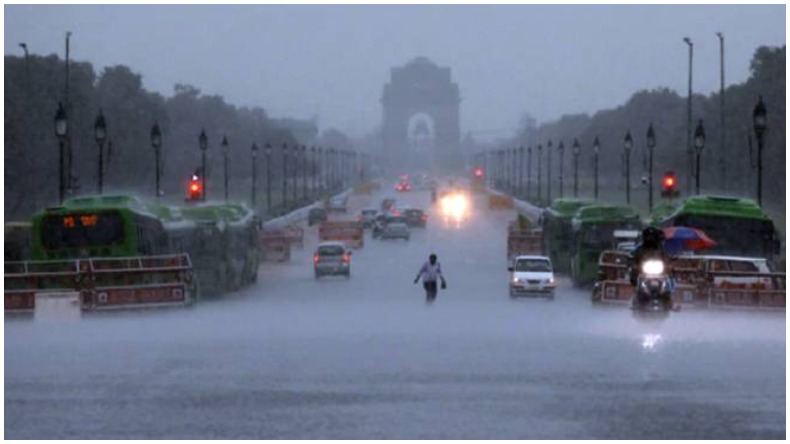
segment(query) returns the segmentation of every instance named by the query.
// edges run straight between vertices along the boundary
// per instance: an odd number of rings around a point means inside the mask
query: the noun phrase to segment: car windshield
[[[551,266],[549,261],[545,259],[520,259],[516,261],[515,271],[526,272],[551,272]]]
[[[324,246],[319,246],[318,250],[318,254],[322,256],[338,256],[344,254],[344,247],[337,245],[326,245]]]

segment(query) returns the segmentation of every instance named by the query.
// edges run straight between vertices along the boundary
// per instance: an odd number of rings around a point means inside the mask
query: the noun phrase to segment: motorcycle
[[[640,313],[668,315],[670,311],[674,310],[672,299],[672,291],[673,283],[670,276],[665,271],[665,265],[663,260],[659,259],[647,259],[642,263],[636,283],[635,295],[632,300],[632,310]]]

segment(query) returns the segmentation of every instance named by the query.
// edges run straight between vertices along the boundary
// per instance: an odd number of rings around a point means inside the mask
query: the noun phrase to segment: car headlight
[[[663,261],[659,260],[646,260],[642,265],[642,273],[649,275],[659,275],[664,273],[664,265]]]

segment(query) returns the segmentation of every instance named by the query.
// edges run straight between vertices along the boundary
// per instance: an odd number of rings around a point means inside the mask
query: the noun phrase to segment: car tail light
[[[313,260],[314,264],[318,264],[320,261],[320,257],[318,253],[315,253],[313,257]]]
[[[344,253],[342,261],[347,264],[350,263],[351,258],[349,254],[348,253]]]
[[[427,221],[427,215],[422,215],[421,218],[422,221]]]

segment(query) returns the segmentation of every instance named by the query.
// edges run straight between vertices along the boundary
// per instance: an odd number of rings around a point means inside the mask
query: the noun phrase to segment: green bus
[[[555,271],[565,273],[570,272],[572,229],[571,220],[579,208],[595,204],[593,200],[569,198],[554,199],[550,206],[543,210],[541,217],[541,223],[543,231],[543,250],[550,258]]]
[[[596,204],[579,208],[572,219],[572,236],[571,245],[570,276],[575,286],[581,286],[593,283],[597,275],[599,257],[602,252],[616,247],[615,230],[640,230],[643,224],[638,214],[631,207],[614,205],[600,205]]]
[[[777,259],[780,252],[780,242],[778,233],[772,220],[754,200],[730,197],[701,195],[688,198],[673,211],[662,214],[653,214],[652,224],[660,227],[683,226],[700,229],[716,242],[716,246],[709,253],[714,254],[765,258],[772,263]]]
[[[61,207],[48,208],[32,217],[32,241],[31,256],[33,260],[52,260],[103,257],[129,257],[185,253],[189,254],[197,279],[199,296],[213,296],[238,289],[256,280],[258,265],[258,221],[251,209],[239,204],[202,204],[185,207],[146,204],[134,196],[122,195],[104,195],[79,197],[66,200]]]

